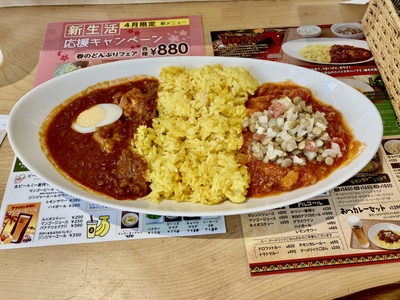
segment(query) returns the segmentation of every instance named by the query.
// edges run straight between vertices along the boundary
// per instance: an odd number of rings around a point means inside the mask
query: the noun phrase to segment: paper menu
[[[8,249],[39,246],[134,239],[224,233],[226,231],[224,218],[220,216],[210,217],[178,217],[144,214],[133,211],[121,211],[92,203],[68,195],[49,185],[27,169],[19,159],[15,156],[6,188],[0,212],[0,221],[2,225],[0,243],[0,249]],[[35,85],[38,85],[52,78],[98,64],[119,60],[153,57],[197,55],[205,55],[201,19],[199,15],[166,18],[89,21],[81,22],[66,22],[48,23],[39,62]]]
[[[400,216],[400,151],[389,149],[391,144],[400,145],[400,128],[378,69],[373,60],[357,64],[341,64],[337,65],[313,63],[293,57],[281,49],[283,44],[296,40],[305,42],[304,38],[297,33],[296,27],[262,28],[216,31],[210,32],[215,56],[232,56],[275,61],[300,66],[333,76],[358,90],[374,103],[381,115],[384,125],[384,137],[379,151],[367,166],[358,174],[337,187],[317,197],[291,205],[267,211],[241,215],[244,242],[251,276],[256,276],[276,273],[360,265],[374,263],[392,262],[400,260],[400,249],[383,249],[375,245],[372,237],[367,248],[362,247],[348,223],[348,216],[356,216],[362,220],[364,233],[367,237],[374,225],[389,223],[397,227]],[[331,24],[320,25],[322,32],[320,38],[309,39],[317,44],[332,38],[336,38],[330,30]],[[335,40],[338,42],[351,44],[351,40]]]
[[[224,216],[209,217],[200,217],[166,216],[146,214],[132,211],[123,211],[85,201],[66,194],[46,183],[27,169],[20,160],[16,157],[8,180],[0,214],[2,218],[0,249],[9,249],[66,244],[137,239],[163,237],[226,233]],[[29,219],[28,223],[22,222]]]
[[[152,57],[205,55],[201,18],[199,15],[190,15],[164,18],[86,21],[82,22],[57,22],[48,24],[39,61],[38,71],[35,80],[35,86],[47,80],[75,70],[113,61]]]

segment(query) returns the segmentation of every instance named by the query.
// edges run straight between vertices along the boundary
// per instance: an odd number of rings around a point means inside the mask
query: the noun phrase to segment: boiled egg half
[[[90,133],[95,131],[97,127],[105,126],[111,124],[120,118],[123,112],[122,108],[116,104],[108,103],[103,103],[92,106],[79,114],[76,120],[72,125],[73,129],[81,133]]]

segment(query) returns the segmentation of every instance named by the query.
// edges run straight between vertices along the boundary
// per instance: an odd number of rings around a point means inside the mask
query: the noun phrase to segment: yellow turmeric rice
[[[246,116],[245,102],[258,86],[258,81],[243,67],[230,67],[224,68],[220,65],[189,69],[171,66],[163,68],[160,73],[160,85],[158,95],[158,116],[153,120],[152,129],[145,126],[140,126],[133,142],[133,150],[144,156],[149,166],[147,177],[151,187],[150,199],[155,202],[167,199],[212,205],[227,200],[237,203],[245,201],[250,178],[246,167],[237,163],[236,156],[243,144],[242,131],[242,122]]]

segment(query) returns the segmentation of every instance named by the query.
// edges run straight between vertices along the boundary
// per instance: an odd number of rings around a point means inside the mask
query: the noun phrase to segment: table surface
[[[162,238],[89,244],[68,245],[6,250],[0,251],[0,299],[37,299],[126,299],[133,296],[139,299],[179,299],[183,298],[204,299],[331,299],[348,295],[366,289],[396,282],[399,278],[398,264],[394,263],[269,275],[251,278],[248,269],[239,216],[227,216],[226,220],[227,234],[171,238]],[[202,15],[203,28],[207,55],[212,55],[210,31],[229,29],[287,26],[306,24],[327,24],[342,21],[360,21],[367,6],[339,4],[340,0],[270,0],[266,1],[240,1],[169,3],[118,5],[45,6],[0,8],[0,48],[3,52],[4,62],[0,69],[0,114],[8,114],[17,100],[32,88],[37,68],[38,60],[47,22],[95,20],[158,17],[198,14]],[[2,199],[14,155],[7,138],[0,148],[0,199]],[[379,290],[378,294],[390,291],[393,285]]]

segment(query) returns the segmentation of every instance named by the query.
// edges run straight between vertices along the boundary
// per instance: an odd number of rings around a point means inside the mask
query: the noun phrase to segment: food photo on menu
[[[342,24],[334,24],[330,26],[310,26],[309,30],[307,26],[301,26],[295,30],[289,30],[286,40],[283,42],[282,49],[284,53],[284,61],[287,56],[296,59],[311,63],[332,65],[347,64],[358,64],[367,63],[373,59],[372,54],[364,37],[362,27],[360,23],[346,23]],[[316,33],[313,34],[314,27]]]
[[[210,33],[213,44],[213,50],[214,56],[222,56],[252,58],[279,62],[292,65],[297,65],[330,75],[353,87],[366,96],[377,106],[385,123],[385,135],[398,135],[398,126],[395,113],[381,75],[377,67],[364,33],[361,23],[357,22],[317,25],[304,25],[296,27],[262,28],[216,31]]]
[[[361,92],[373,101],[390,99],[375,63],[372,53],[366,40],[361,23],[357,22],[317,25],[303,25],[298,27],[264,28],[219,31],[211,32],[214,56],[221,56],[253,58],[272,61],[301,66],[333,76]]]
[[[226,56],[247,57],[285,62],[292,64],[303,65],[305,63],[335,65],[344,64],[362,64],[373,60],[372,54],[366,41],[361,24],[356,22],[350,23],[343,23],[324,25],[306,25],[298,27],[276,28],[264,28],[240,30],[217,31],[211,33],[213,44],[214,55],[219,56]]]

